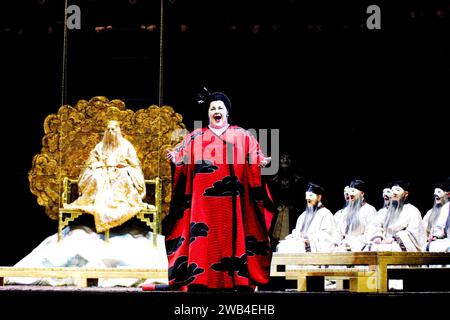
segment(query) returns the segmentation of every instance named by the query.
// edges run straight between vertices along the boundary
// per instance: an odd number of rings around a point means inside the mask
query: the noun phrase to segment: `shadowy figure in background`
[[[270,188],[273,194],[275,204],[277,205],[277,217],[274,224],[272,233],[273,241],[273,248],[275,248],[279,241],[287,236],[291,230],[295,228],[296,222],[299,215],[302,211],[303,199],[300,195],[305,191],[304,178],[298,174],[292,164],[292,160],[290,154],[284,152],[280,157],[280,169],[276,175],[269,179]]]

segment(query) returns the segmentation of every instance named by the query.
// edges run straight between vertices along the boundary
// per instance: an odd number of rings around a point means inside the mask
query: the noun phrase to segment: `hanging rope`
[[[164,25],[164,0],[160,0],[160,29],[159,50],[159,90],[158,105],[161,107],[163,103],[163,53],[164,45],[163,47]]]
[[[61,106],[65,105],[67,102],[66,80],[67,62],[67,16],[68,0],[65,0],[64,13],[64,17],[63,44],[62,65],[62,70],[61,91]]]
[[[158,179],[161,175],[160,168],[161,156],[160,158],[162,144],[161,143],[161,118],[160,114],[161,112],[161,108],[163,104],[163,69],[164,65],[163,61],[164,45],[164,0],[160,0],[160,27],[159,50],[159,79],[158,102],[159,109],[158,118],[158,164],[157,173]]]
[[[65,0],[64,9],[64,14],[63,37],[63,43],[62,66],[61,89],[61,107],[67,103],[67,89],[66,85],[67,81],[66,79],[67,63],[67,16],[68,0]],[[61,148],[62,144],[62,139],[61,135],[63,126],[62,127],[63,119],[60,119],[59,138],[59,177],[58,182],[59,180],[58,193],[58,206],[60,206],[62,202],[61,203],[62,189],[62,179],[61,181],[62,173],[62,152]]]
[[[158,116],[158,146],[157,155],[158,159],[157,168],[157,175],[156,179],[160,179],[159,188],[156,190],[155,188],[155,197],[156,203],[161,203],[163,181],[161,177],[161,159],[165,157],[161,155],[165,153],[161,151],[162,145],[161,120],[161,112],[163,104],[163,85],[164,77],[163,79],[164,58],[163,53],[164,55],[164,0],[160,0],[160,27],[159,50],[159,79],[158,102],[159,109]],[[157,217],[158,224],[157,228],[158,232],[161,232],[161,221],[162,209],[160,205],[157,213],[158,219]]]

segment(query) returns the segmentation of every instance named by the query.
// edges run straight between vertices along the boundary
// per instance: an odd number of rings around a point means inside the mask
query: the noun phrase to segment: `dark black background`
[[[342,204],[342,189],[352,177],[364,178],[369,185],[368,200],[379,209],[381,205],[381,191],[386,181],[401,178],[410,179],[414,185],[410,199],[424,214],[432,205],[433,183],[450,175],[448,168],[448,130],[450,74],[450,5],[448,1],[402,1],[196,0],[165,0],[163,104],[170,105],[183,116],[187,128],[192,129],[194,120],[205,119],[195,102],[195,93],[205,84],[210,90],[227,92],[232,101],[232,122],[246,128],[280,130],[281,150],[293,154],[295,167],[305,178],[320,181],[327,190],[326,204],[334,213]],[[34,155],[40,152],[44,117],[57,112],[62,100],[61,86],[63,35],[62,31],[63,1],[48,0],[43,6],[37,1],[2,1],[0,26],[2,93],[1,101],[2,127],[2,198],[0,226],[0,266],[12,265],[28,253],[46,237],[57,231],[56,222],[49,220],[29,190],[27,175]],[[158,103],[159,59],[159,32],[142,32],[140,25],[159,24],[160,14],[159,1],[138,1],[137,6],[130,6],[127,1],[68,1],[81,7],[82,29],[68,31],[67,77],[65,102],[73,106],[78,100],[100,95],[125,101],[128,108],[136,110]],[[382,30],[367,30],[366,25],[366,7],[377,3],[381,8]],[[94,27],[112,25],[114,30],[96,33]],[[187,32],[180,32],[182,23],[190,27]]]

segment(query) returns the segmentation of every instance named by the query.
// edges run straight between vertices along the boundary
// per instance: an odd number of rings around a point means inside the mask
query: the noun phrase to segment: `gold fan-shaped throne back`
[[[109,120],[116,120],[120,122],[123,136],[131,142],[135,148],[141,163],[145,179],[152,179],[158,176],[162,179],[162,219],[167,213],[169,208],[171,193],[171,173],[170,164],[166,158],[166,149],[172,147],[182,139],[186,131],[181,115],[177,113],[169,106],[160,107],[153,105],[145,109],[140,109],[135,112],[126,108],[124,102],[120,100],[109,100],[104,97],[94,97],[88,101],[82,100],[78,101],[75,106],[65,105],[59,108],[58,113],[47,116],[44,122],[44,134],[41,152],[34,156],[31,169],[28,176],[31,192],[37,196],[38,204],[45,207],[46,214],[53,219],[58,220],[58,210],[61,204],[62,184],[64,177],[77,178],[82,170],[90,152],[101,139]]]

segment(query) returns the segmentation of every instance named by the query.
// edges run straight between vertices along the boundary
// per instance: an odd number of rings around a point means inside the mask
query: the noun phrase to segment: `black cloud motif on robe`
[[[212,173],[217,170],[218,170],[218,167],[208,160],[200,160],[195,163],[195,174],[202,173]]]
[[[205,223],[199,222],[200,223],[191,222],[190,227],[190,243],[191,243],[198,237],[206,237],[208,234],[209,228]]]
[[[170,255],[177,251],[180,246],[181,248],[181,246],[185,239],[185,238],[181,236],[173,239],[167,240],[165,242],[166,247],[167,255]]]
[[[238,177],[232,176],[228,176],[223,179],[214,183],[212,187],[205,189],[203,196],[209,196],[222,197],[236,195],[236,196],[242,193],[244,188],[237,178]]]
[[[246,252],[248,256],[252,256],[256,255],[267,256],[269,253],[270,248],[265,241],[259,241],[253,236],[247,236],[246,239]]]
[[[221,258],[220,262],[213,264],[211,267],[214,271],[227,272],[229,276],[233,276],[236,271],[239,276],[249,278],[247,262],[247,257],[245,253],[240,257],[225,257]]]
[[[169,212],[163,220],[162,223],[162,231],[164,235],[169,234],[171,229],[173,228],[178,220],[183,218],[186,209],[190,208],[191,203],[192,195],[184,195],[184,188],[181,188],[182,184],[185,183],[185,177],[183,182],[181,179],[177,185],[177,190],[174,190],[174,197],[173,197]]]
[[[263,199],[263,188],[259,186],[260,187],[254,187],[250,189],[250,195],[252,199],[258,201]]]
[[[188,256],[180,256],[175,262],[173,266],[169,268],[168,272],[169,276],[169,280],[174,280],[175,283],[182,284],[186,285],[194,281],[197,275],[203,273],[204,269],[198,267],[196,263],[192,263],[187,267]]]

